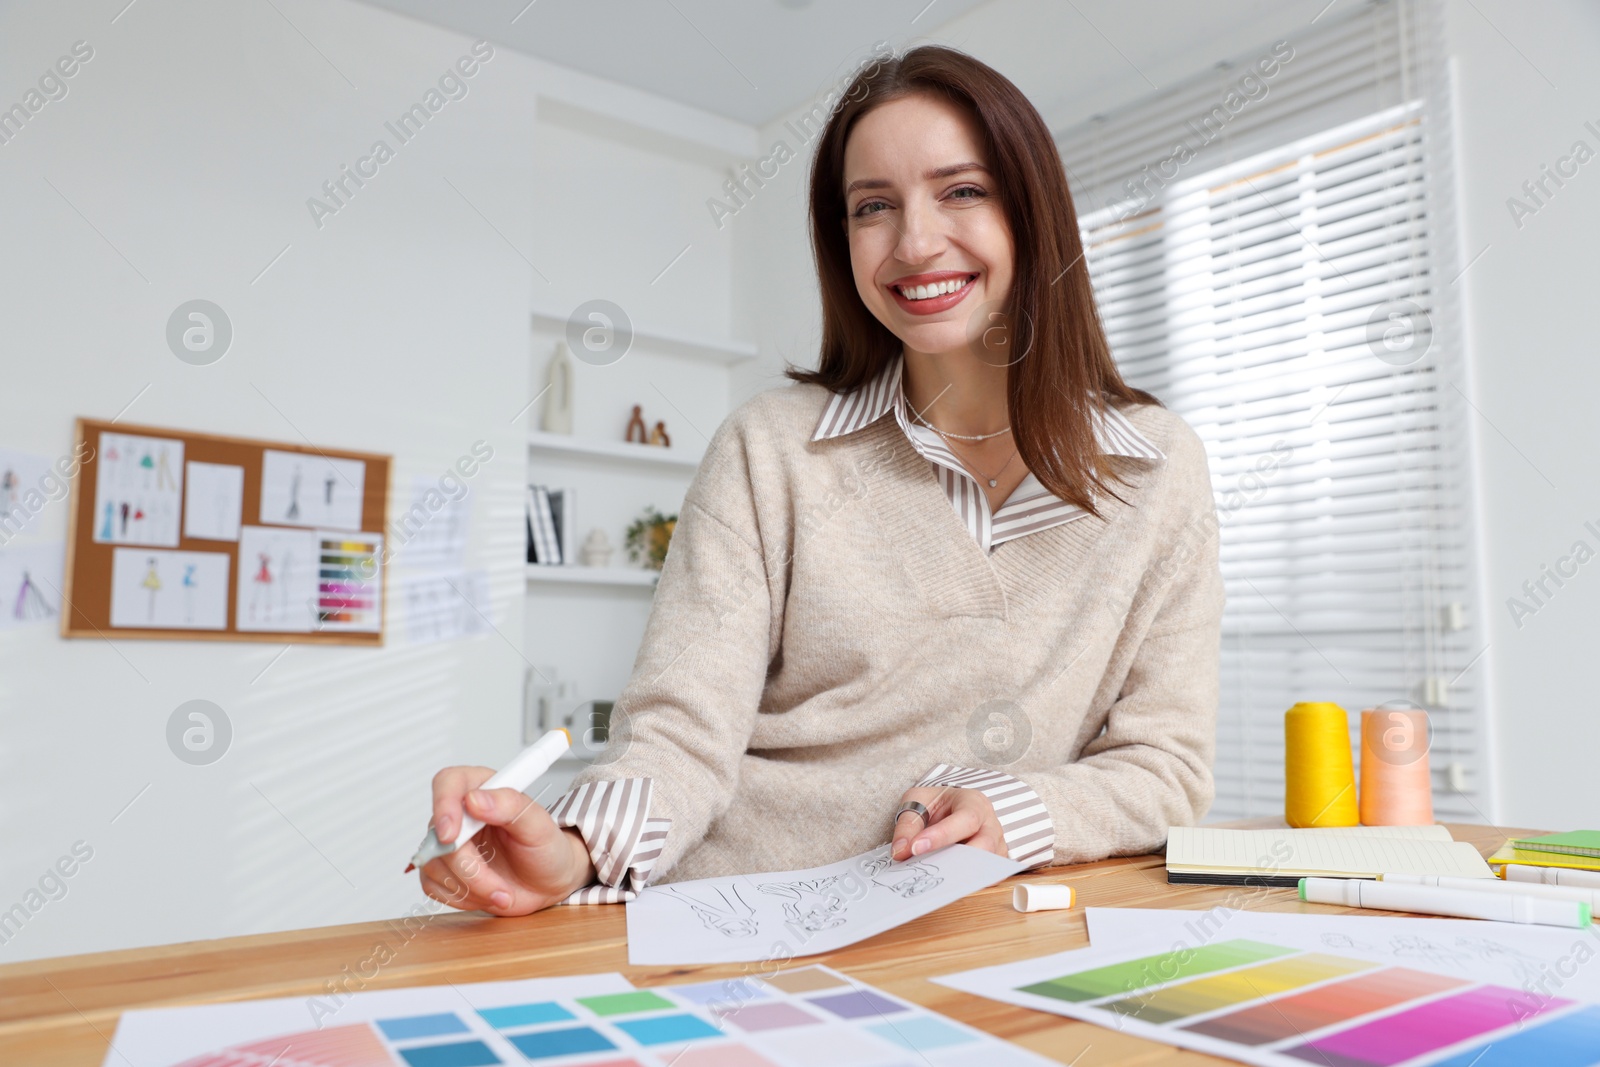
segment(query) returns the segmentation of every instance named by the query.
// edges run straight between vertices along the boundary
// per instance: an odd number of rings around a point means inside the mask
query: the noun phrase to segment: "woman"
[[[434,824],[451,841],[464,808],[489,826],[470,846],[423,867],[423,890],[456,906],[513,916],[555,904],[625,900],[646,882],[804,868],[867,852],[891,836],[897,860],[961,841],[1036,866],[1154,850],[1172,825],[1196,821],[1211,803],[1222,600],[1215,517],[1203,445],[1186,423],[1119,378],[1099,323],[1063,169],[1042,119],[1012,83],[970,56],[927,46],[874,65],[858,76],[820,138],[811,177],[811,226],[824,312],[819,370],[789,369],[798,384],[754,396],[721,424],[685,498],[633,675],[616,702],[606,755],[548,812],[513,790],[478,791],[490,768],[449,767],[434,780]]]

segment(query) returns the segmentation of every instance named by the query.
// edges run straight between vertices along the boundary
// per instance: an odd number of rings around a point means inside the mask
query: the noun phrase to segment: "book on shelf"
[[[1589,829],[1509,840],[1508,847],[1520,850],[1545,852],[1600,859],[1600,832]]]
[[[528,561],[536,564],[555,565],[562,563],[561,547],[558,538],[556,521],[552,510],[550,496],[546,486],[531,484],[528,488],[528,518],[529,544]]]

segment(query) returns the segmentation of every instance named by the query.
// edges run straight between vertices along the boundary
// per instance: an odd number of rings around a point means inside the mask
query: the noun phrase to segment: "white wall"
[[[50,625],[0,631],[0,817],[8,826],[0,859],[0,911],[26,899],[47,869],[81,839],[94,855],[0,949],[0,961],[394,916],[424,898],[401,870],[427,823],[429,777],[445,762],[501,763],[518,747],[524,666],[550,651],[526,635],[522,508],[528,417],[516,418],[541,383],[548,348],[529,334],[533,307],[567,310],[593,295],[614,299],[655,328],[728,334],[730,260],[725,242],[689,230],[715,160],[749,146],[750,130],[500,49],[449,103],[319,230],[305,202],[371,145],[474,42],[349,0],[281,0],[275,5],[113,1],[82,5],[29,4],[0,7],[0,99],[7,106],[79,39],[95,54],[0,153],[0,447],[54,458],[67,452],[75,415],[392,453],[391,515],[407,504],[414,476],[437,476],[481,439],[495,456],[470,483],[474,529],[466,563],[491,573],[493,633],[442,643],[411,643],[391,601],[388,644],[374,651],[265,644],[60,639]],[[211,367],[184,365],[165,346],[168,313],[195,296],[221,304],[236,330],[231,351]],[[165,723],[176,705],[198,697],[220,704],[235,729],[229,752],[211,767],[185,766],[166,748]],[[664,129],[664,153],[616,149],[537,117],[542,96]],[[727,378],[668,368],[653,375],[709,433],[726,409]],[[52,502],[30,527],[26,542],[60,541],[67,505]],[[622,397],[646,388],[644,357],[603,389]],[[579,420],[605,421],[591,389]],[[695,245],[665,276],[655,276],[691,240]]]
[[[1491,690],[1501,802],[1496,816],[1509,825],[1566,829],[1600,825],[1600,803],[1591,785],[1595,694],[1600,691],[1600,563],[1590,562],[1560,588],[1550,581],[1543,606],[1517,626],[1506,600],[1525,597],[1521,587],[1582,542],[1600,553],[1600,537],[1584,528],[1587,521],[1600,528],[1600,477],[1594,472],[1600,432],[1595,416],[1600,370],[1594,358],[1593,303],[1600,272],[1593,241],[1600,232],[1600,159],[1592,160],[1518,227],[1506,203],[1546,165],[1554,166],[1580,139],[1600,154],[1600,110],[1600,68],[1600,9],[1582,0],[1553,0],[1533,6],[1504,0],[1452,0],[1448,9],[1449,46],[1456,69],[1463,257],[1482,256],[1460,280],[1473,365],[1486,569],[1487,669]]]

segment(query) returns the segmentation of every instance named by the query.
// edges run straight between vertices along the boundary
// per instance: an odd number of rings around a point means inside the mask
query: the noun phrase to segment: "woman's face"
[[[1013,277],[1013,240],[974,118],[961,107],[932,95],[916,94],[879,106],[859,119],[846,142],[844,165],[846,220],[854,279],[859,296],[876,317],[912,351],[930,353],[963,350],[989,326],[988,315],[1003,309]]]

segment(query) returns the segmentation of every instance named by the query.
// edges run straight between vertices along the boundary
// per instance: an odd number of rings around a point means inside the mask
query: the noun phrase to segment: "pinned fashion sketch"
[[[182,441],[126,434],[100,433],[94,505],[94,541],[106,543],[176,547],[179,542],[179,520],[182,502],[181,479],[184,445]]]
[[[335,458],[313,453],[299,453],[268,449],[262,452],[261,494],[259,512],[261,523],[355,531],[361,528],[365,494],[365,462],[358,460]]]
[[[221,553],[116,548],[113,556],[110,622],[114,628],[220,630],[227,626],[229,555]]]
[[[184,518],[184,537],[223,541],[238,541],[241,522],[243,497],[244,469],[238,466],[189,461],[186,465],[186,484]]]
[[[243,631],[308,632],[314,629],[316,588],[315,568],[316,540],[314,532],[280,528],[243,526],[239,542],[240,569],[237,596],[236,627]]]
[[[45,623],[58,617],[61,597],[64,545],[58,541],[21,546],[14,544],[0,547],[0,615],[0,630]]]

